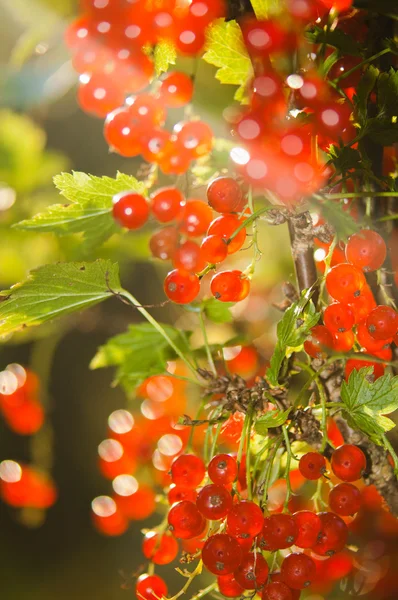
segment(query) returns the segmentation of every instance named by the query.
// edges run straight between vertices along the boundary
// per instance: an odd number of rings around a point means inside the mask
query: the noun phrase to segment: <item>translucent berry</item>
[[[345,250],[347,261],[353,264],[364,271],[373,271],[379,269],[383,264],[385,260],[387,252],[386,244],[381,236],[377,232],[370,230],[363,230],[352,235],[348,241]]]
[[[249,553],[244,556],[240,565],[234,572],[235,580],[246,590],[257,590],[262,588],[267,581],[269,570],[268,564],[260,552],[255,553]]]
[[[226,517],[232,506],[232,497],[229,491],[223,485],[210,484],[201,489],[197,498],[196,505],[205,518],[212,520],[218,520]]]
[[[353,331],[350,330],[343,333],[339,333],[334,335],[334,350],[337,352],[347,352],[352,349],[355,343],[355,336]]]
[[[317,543],[312,547],[312,551],[322,556],[331,556],[336,553],[341,551],[345,547],[348,535],[348,530],[344,521],[336,514],[329,512],[318,513],[321,520],[321,531],[319,535]]]
[[[196,489],[180,485],[175,485],[173,484],[170,488],[168,495],[168,500],[170,504],[175,504],[173,503],[179,502],[183,500],[188,500],[194,503],[196,502],[197,494]]]
[[[172,72],[167,75],[163,81],[159,90],[160,96],[166,106],[170,108],[178,108],[186,105],[191,101],[193,94],[194,86],[191,77],[181,72]]]
[[[209,235],[203,239],[201,246],[202,258],[203,256],[204,260],[211,264],[216,264],[222,262],[227,258],[228,254],[228,247],[226,239],[222,237],[215,235]]]
[[[311,511],[303,510],[292,514],[298,529],[298,535],[294,545],[304,549],[311,548],[316,543],[321,529],[321,521],[318,515]]]
[[[125,93],[123,87],[116,85],[113,77],[100,73],[94,73],[90,75],[85,75],[80,78],[82,79],[78,91],[78,102],[83,110],[98,117],[104,118],[111,112],[119,107],[124,103]]]
[[[342,333],[352,329],[355,323],[355,318],[353,310],[349,305],[336,302],[326,307],[323,317],[324,317],[325,326],[333,333]]]
[[[300,458],[299,464],[299,468],[300,472],[306,479],[311,480],[316,480],[320,478],[326,471],[326,461],[324,457],[320,453],[316,452],[308,452]]]
[[[145,535],[142,547],[142,551],[145,557],[149,559],[152,562],[159,565],[163,565],[171,563],[177,556],[179,549],[178,543],[175,538],[167,534],[159,534],[155,532],[150,532]]]
[[[167,596],[168,592],[167,586],[165,582],[162,578],[157,575],[153,575],[143,574],[138,579],[136,585],[135,591],[137,598],[140,598],[144,600],[158,600],[162,598]]]
[[[175,41],[176,47],[179,53],[189,56],[194,56],[201,53],[205,44],[205,36],[203,30],[196,30],[189,21],[182,20],[179,24],[178,32]]]
[[[261,547],[269,551],[273,551],[287,548],[293,545],[298,535],[298,529],[295,521],[292,516],[285,514],[274,514],[264,519],[261,541]]]
[[[332,511],[341,516],[348,516],[353,515],[358,512],[361,506],[361,494],[357,487],[349,483],[341,483],[334,487],[329,494],[329,506]]]
[[[223,271],[213,276],[210,286],[211,292],[215,298],[223,302],[237,302],[246,298],[250,290],[250,280],[244,277],[242,272],[237,270],[231,271]]]
[[[357,446],[349,444],[344,444],[333,451],[331,462],[331,467],[334,474],[343,481],[350,482],[360,479],[366,468],[366,458],[362,450]]]
[[[281,576],[284,581],[290,588],[297,589],[305,589],[310,585],[315,577],[316,571],[315,563],[310,557],[305,554],[299,553],[292,553],[283,560],[281,567]]]
[[[246,239],[246,230],[243,226],[235,236],[235,231],[241,226],[243,221],[236,216],[225,214],[212,221],[208,229],[207,234],[208,236],[212,235],[216,235],[225,239],[228,244],[228,254],[234,253],[241,249]]]
[[[293,597],[291,591],[287,585],[281,582],[271,582],[263,589],[262,596],[262,600],[293,600]]]
[[[202,121],[192,121],[185,123],[176,125],[174,129],[176,133],[176,142],[181,149],[193,159],[199,158],[210,153],[213,145],[213,133],[210,127]]]
[[[328,293],[336,300],[343,303],[350,303],[352,302],[361,295],[361,291],[366,282],[363,272],[353,265],[346,263],[342,263],[332,268],[328,273],[326,277],[326,285]]]
[[[195,274],[182,270],[176,269],[170,272],[169,272],[165,279],[164,286],[164,291],[169,299],[178,304],[189,304],[196,298],[200,290],[200,280]]]
[[[140,134],[134,128],[128,110],[124,108],[118,108],[107,115],[104,127],[104,135],[110,149],[125,157],[134,157],[139,155],[142,150],[142,146]]]
[[[325,358],[330,350],[334,348],[333,337],[329,330],[325,326],[321,325],[317,325],[311,329],[309,338],[304,342],[304,349],[306,353],[310,356],[314,358]]]
[[[201,236],[205,234],[212,220],[212,216],[213,214],[211,208],[201,200],[189,200],[184,207],[181,217],[180,230],[187,235],[193,237]]]
[[[143,93],[138,95],[129,97],[126,101],[130,117],[136,128],[140,129],[142,132],[146,128],[160,127],[163,126],[166,118],[166,113],[161,99],[152,94],[147,93]]]
[[[219,454],[212,459],[208,466],[208,474],[213,483],[220,485],[227,485],[233,483],[237,477],[238,471],[237,463],[235,458],[227,454]]]
[[[239,585],[234,576],[232,572],[231,574],[219,576],[217,579],[218,589],[222,595],[228,598],[233,598],[240,597],[244,593],[244,589]]]
[[[194,503],[187,500],[185,500],[171,506],[168,515],[169,528],[175,537],[181,539],[190,539],[199,536],[204,530],[206,525],[206,521]]]
[[[147,222],[149,215],[149,206],[144,197],[139,194],[132,192],[121,192],[113,197],[113,217],[121,226],[131,230],[137,229],[143,226]]]
[[[359,358],[357,359],[351,359],[347,360],[345,368],[345,378],[348,382],[350,375],[353,370],[359,370],[366,367],[373,367],[373,376],[375,380],[382,376],[385,370],[385,366],[382,364]],[[360,354],[357,355],[360,356]]]
[[[202,559],[204,564],[209,571],[217,575],[225,575],[233,572],[238,568],[242,561],[242,551],[236,539],[230,535],[224,534],[217,534],[208,538],[202,550]]]
[[[169,260],[174,256],[178,248],[179,234],[175,227],[165,227],[154,232],[150,238],[149,245],[152,255],[153,256],[162,260]]]
[[[182,269],[186,271],[198,273],[204,269],[206,265],[206,261],[203,258],[200,246],[191,240],[188,240],[180,245],[173,258],[173,264],[178,269]]]
[[[205,475],[205,466],[201,458],[191,454],[180,455],[172,464],[171,471],[172,482],[177,485],[192,488],[198,487]]]
[[[167,223],[176,219],[179,217],[182,211],[184,203],[184,196],[176,187],[166,187],[158,190],[153,194],[151,196],[151,205],[152,211],[156,219],[161,223]]]
[[[358,324],[357,327],[356,335],[358,343],[368,352],[376,352],[381,350],[386,347],[386,345],[392,341],[392,338],[386,339],[376,339],[369,333],[367,325],[367,320],[365,319]]]
[[[241,188],[235,179],[228,177],[220,177],[212,181],[211,181],[207,189],[207,196],[209,204],[217,213],[229,213],[242,211],[245,202],[243,196]]]
[[[227,517],[227,531],[231,536],[245,538],[258,536],[262,528],[264,521],[263,513],[258,505],[251,501],[241,501],[232,508]]]
[[[392,307],[385,305],[379,305],[370,312],[366,320],[366,325],[370,336],[377,340],[386,340],[393,337],[398,332],[398,314]]]

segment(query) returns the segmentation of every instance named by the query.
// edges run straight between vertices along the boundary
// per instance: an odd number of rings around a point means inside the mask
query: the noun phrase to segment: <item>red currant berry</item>
[[[314,114],[317,125],[317,131],[329,137],[333,140],[344,139],[344,135],[347,131],[351,131],[351,125],[350,116],[352,112],[352,108],[347,104],[341,104],[333,100],[333,102],[326,103],[318,110]]]
[[[207,264],[202,255],[201,249],[198,244],[197,244],[191,240],[188,240],[180,245],[174,256],[173,261],[174,266],[178,269],[182,269],[186,271],[198,273],[204,269]]]
[[[357,446],[349,444],[344,444],[333,451],[331,462],[331,467],[334,474],[343,481],[348,482],[356,481],[362,477],[362,473],[366,470],[366,458],[362,450]]]
[[[346,362],[345,371],[345,378],[348,382],[350,375],[353,370],[359,370],[366,367],[373,367],[373,376],[375,380],[382,376],[385,370],[385,366],[383,364],[374,362],[368,360],[357,358],[359,359],[350,359]]]
[[[306,340],[304,344],[304,349],[306,353],[310,356],[314,358],[325,358],[327,355],[327,350],[333,349],[334,344],[332,335],[326,327],[322,325],[317,325],[311,329],[310,333],[310,337]]]
[[[172,464],[171,471],[172,482],[179,486],[183,486],[191,488],[196,488],[202,481],[205,475],[205,466],[201,458],[191,454],[180,455]]]
[[[377,352],[383,349],[386,345],[392,341],[392,338],[387,339],[376,339],[369,333],[365,319],[358,324],[357,329],[356,336],[359,343],[366,351],[371,352]]]
[[[175,43],[178,53],[189,56],[194,56],[201,53],[205,44],[205,36],[203,31],[195,29],[190,21],[184,19],[179,22],[179,25],[177,35],[175,41]]]
[[[348,241],[345,250],[347,261],[353,264],[357,267],[365,271],[373,271],[379,269],[383,264],[385,260],[387,252],[386,244],[381,236],[377,232],[370,230],[363,230],[352,235]]]
[[[305,554],[297,553],[292,553],[283,560],[281,567],[281,575],[284,581],[290,588],[297,589],[304,589],[311,585],[312,581],[315,577],[316,571],[316,567],[314,562],[310,557]]]
[[[136,96],[129,97],[126,101],[128,107],[128,111],[132,121],[136,127],[143,131],[147,128],[159,127],[163,126],[166,118],[166,112],[160,98],[148,93],[143,93]]]
[[[266,586],[263,590],[262,595],[262,600],[293,600],[293,597],[291,591],[287,585],[281,582],[272,582]]]
[[[198,296],[200,289],[200,280],[195,274],[182,270],[176,269],[170,272],[169,272],[165,279],[164,288],[165,293],[169,299],[178,304],[189,304]]]
[[[156,163],[160,164],[165,157],[170,143],[170,133],[164,129],[156,128],[149,128],[149,130],[143,133],[141,138],[142,146],[142,154],[145,160],[151,163]]]
[[[122,192],[113,196],[113,218],[123,227],[133,230],[140,228],[147,222],[149,215],[149,205],[143,196],[134,192]]]
[[[192,121],[185,123],[180,123],[175,126],[174,130],[176,134],[176,144],[192,159],[197,159],[210,153],[213,145],[213,133],[210,127],[202,121]]]
[[[217,534],[208,538],[202,550],[202,559],[204,564],[209,571],[217,575],[225,575],[233,572],[238,568],[242,561],[242,551],[237,541],[232,536],[225,534]]]
[[[212,220],[212,209],[201,200],[189,200],[184,207],[181,218],[180,230],[187,235],[193,237],[197,237],[205,234]]]
[[[124,108],[119,108],[108,114],[104,126],[104,136],[111,150],[112,150],[125,157],[131,157],[138,156],[142,150],[142,145],[140,135],[134,130],[128,110]]]
[[[232,572],[231,574],[220,576],[217,579],[218,589],[222,595],[228,598],[235,598],[243,595],[244,589],[237,582]]]
[[[144,600],[158,600],[162,598],[167,597],[168,591],[167,585],[163,579],[157,575],[153,575],[143,574],[138,579],[136,585],[135,591],[137,598],[140,598]]]
[[[326,277],[326,284],[327,290],[331,297],[340,302],[345,303],[350,303],[352,302],[361,295],[361,291],[366,282],[363,272],[351,264],[343,263],[332,268],[328,273]]]
[[[361,295],[356,299],[349,302],[349,305],[354,312],[355,322],[358,323],[366,318],[373,308],[377,307],[377,304],[372,293],[370,289],[366,284],[361,291]]]
[[[206,486],[199,492],[196,504],[199,510],[206,519],[213,520],[218,520],[224,518],[232,508],[232,497],[228,490],[223,486],[211,484]]]
[[[285,514],[276,514],[265,518],[262,532],[261,547],[269,551],[273,551],[287,548],[293,545],[298,535],[298,529],[295,521],[292,516]]]
[[[176,219],[180,216],[184,203],[184,196],[176,187],[166,187],[158,190],[153,194],[151,195],[152,211],[156,219],[161,223],[167,223]]]
[[[321,521],[318,515],[310,511],[304,510],[294,513],[293,515],[298,531],[298,536],[296,540],[295,545],[302,549],[311,548],[316,543],[321,529]]]
[[[352,69],[356,69],[351,74],[339,81],[339,85],[344,89],[357,86],[361,78],[361,69],[357,67],[361,64],[361,58],[350,56],[345,56],[335,62],[328,73],[328,78],[331,80],[338,78],[347,73]],[[351,0],[344,0],[348,3],[351,3]]]
[[[336,553],[341,551],[345,546],[348,535],[348,529],[344,521],[336,514],[328,512],[318,513],[321,520],[321,531],[319,535],[317,543],[312,547],[312,551],[321,556],[331,556]]]
[[[90,75],[82,75],[78,93],[78,102],[83,110],[96,116],[102,118],[107,117],[108,114],[119,107],[124,103],[125,93],[123,87],[116,85],[114,79],[110,75],[106,75],[102,73],[94,73]]]
[[[197,498],[197,493],[195,489],[179,485],[172,485],[168,493],[168,500],[171,505],[177,502],[181,502],[183,500],[188,500],[195,503]]]
[[[238,469],[236,459],[227,454],[219,454],[212,459],[208,466],[208,474],[213,483],[220,485],[227,485],[232,483],[236,480],[238,473]]]
[[[355,341],[355,336],[352,330],[350,330],[343,333],[335,334],[334,337],[334,350],[337,352],[347,352],[353,348]]]
[[[234,572],[235,580],[246,590],[257,590],[262,588],[266,582],[268,577],[269,569],[267,562],[263,557],[260,552],[255,553],[249,553],[244,556],[240,565]]]
[[[244,279],[242,271],[234,270],[232,271],[223,271],[213,276],[210,285],[211,292],[215,298],[223,302],[237,302],[243,300],[248,294],[250,289],[249,279]],[[245,281],[249,286],[249,287],[244,286]]]
[[[143,541],[142,550],[145,557],[155,564],[164,565],[171,563],[177,556],[179,549],[178,543],[175,538],[170,535],[164,534],[159,534],[153,531],[146,534]]]
[[[326,471],[326,460],[320,453],[316,452],[308,452],[300,458],[299,464],[299,468],[300,472],[306,479],[311,480],[316,480],[320,478]]]
[[[153,256],[162,260],[169,260],[174,256],[178,248],[179,234],[175,227],[166,227],[154,232],[151,237],[149,244],[152,255]]]
[[[224,213],[241,212],[244,206],[244,200],[241,188],[235,179],[228,177],[220,177],[210,182],[207,191],[208,204],[218,213]]]
[[[228,252],[228,246],[225,238],[220,237],[216,235],[209,235],[203,239],[201,246],[202,257],[206,261],[211,264],[216,264],[222,262],[227,258]]]
[[[252,538],[257,536],[262,529],[264,521],[263,513],[258,505],[251,501],[241,501],[232,508],[227,517],[227,532],[234,537],[239,537],[244,539],[250,537]]]
[[[398,330],[398,314],[391,306],[381,305],[373,309],[369,314],[366,320],[367,329],[371,337],[372,337],[376,340],[387,340],[395,335]]]
[[[227,241],[228,249],[228,254],[234,253],[241,249],[246,239],[246,229],[242,228],[230,241],[230,239],[238,228],[240,227],[243,221],[234,215],[222,215],[213,221],[212,221],[208,229],[207,234],[208,236],[212,235],[216,235],[223,238]]]
[[[300,600],[301,593],[300,590],[294,590],[288,587],[283,581],[282,576],[280,572],[275,572],[271,574],[271,582],[275,582],[282,583],[290,590],[292,600]],[[284,599],[283,595],[281,600],[285,600]],[[279,600],[278,597],[274,600]]]
[[[277,51],[286,48],[287,36],[285,31],[277,21],[273,20],[264,20],[248,19],[242,24],[242,28],[245,44],[249,52],[255,55],[268,57],[269,53]]]
[[[175,537],[181,539],[190,539],[199,536],[204,530],[206,526],[206,521],[194,503],[185,500],[171,506],[168,515],[169,528]]]
[[[358,512],[361,506],[361,494],[357,487],[349,483],[341,483],[332,489],[329,495],[329,505],[332,511],[341,516],[348,516],[353,515]]]
[[[178,72],[172,72],[166,76],[161,85],[159,93],[161,98],[163,101],[165,106],[169,108],[178,108],[184,106],[190,102],[192,98],[194,89],[192,79],[186,74]]]
[[[324,317],[325,326],[333,333],[342,333],[352,329],[355,323],[355,318],[353,310],[348,305],[335,302],[325,308]]]

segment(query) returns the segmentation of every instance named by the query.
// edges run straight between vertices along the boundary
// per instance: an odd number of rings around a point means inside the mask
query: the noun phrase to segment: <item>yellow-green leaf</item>
[[[176,49],[174,45],[171,41],[167,40],[161,40],[155,47],[153,56],[154,60],[155,71],[157,76],[161,75],[163,73],[168,71],[170,65],[174,65],[176,61],[177,55]]]

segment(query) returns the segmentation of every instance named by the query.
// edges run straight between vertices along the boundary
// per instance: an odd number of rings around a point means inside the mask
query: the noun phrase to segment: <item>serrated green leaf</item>
[[[71,173],[62,173],[54,178],[54,183],[60,192],[70,204],[59,204],[48,207],[46,211],[37,215],[30,219],[17,223],[14,227],[21,229],[42,232],[51,232],[60,236],[81,233],[84,237],[83,250],[92,249],[105,241],[120,229],[115,223],[112,214],[112,199],[115,194],[124,191],[132,190],[141,194],[145,193],[145,187],[143,183],[137,181],[134,177],[118,173],[116,178],[92,176],[81,172],[73,172]]]
[[[247,103],[246,87],[253,74],[252,64],[244,43],[242,33],[238,24],[233,20],[227,22],[223,19],[218,19],[211,24],[207,31],[206,51],[202,58],[208,63],[218,67],[216,77],[221,83],[226,84],[238,85],[239,87],[235,94],[235,99],[243,103]]]
[[[282,6],[280,0],[250,0],[255,14],[258,19],[268,19],[271,15],[275,15],[281,12]]]
[[[298,302],[294,303],[286,310],[282,319],[277,326],[277,343],[273,354],[270,361],[270,366],[266,373],[267,379],[271,385],[276,386],[279,384],[279,374],[283,362],[296,348],[300,348],[308,336],[310,329],[316,325],[320,317],[320,313],[317,313],[314,305],[311,300],[311,290],[304,290]]]
[[[258,418],[255,423],[254,426],[256,433],[263,435],[267,435],[268,429],[278,427],[282,425],[286,422],[291,411],[291,407],[285,411],[280,411],[277,409],[273,410]]]
[[[230,310],[230,308],[234,306],[234,303],[230,302],[221,302],[214,298],[210,298],[202,301],[202,307],[208,319],[216,323],[228,323],[233,320],[233,316]]]
[[[112,291],[121,291],[119,277],[118,266],[107,260],[98,260],[91,263],[77,262],[46,265],[31,272],[26,280],[13,286],[8,290],[0,292],[0,336],[4,336],[26,327],[39,325],[58,317],[90,307],[112,296]]]
[[[361,54],[359,45],[355,39],[338,28],[326,30],[320,27],[316,26],[314,28],[306,33],[307,39],[313,43],[324,44],[338,49],[341,54],[346,54],[354,56],[360,56]]]
[[[122,385],[128,392],[132,391],[143,381],[151,375],[165,373],[167,365],[167,361],[173,359],[175,355],[162,335],[148,323],[141,323],[129,326],[127,331],[108,340],[106,344],[100,347],[91,362],[90,369],[96,369],[111,366],[117,366],[115,382]],[[189,346],[187,338],[188,334],[168,325],[161,325],[169,337],[184,353],[189,352]]]
[[[161,40],[155,47],[153,54],[155,72],[157,76],[161,75],[163,73],[168,71],[170,65],[175,65],[177,56],[177,52],[174,44],[169,40]]]
[[[356,92],[355,101],[359,118],[360,123],[362,124],[366,123],[368,98],[374,88],[376,84],[377,79],[379,75],[379,70],[371,64],[366,70],[362,76],[357,87]]]
[[[383,445],[383,434],[395,426],[394,422],[385,416],[398,409],[398,377],[392,377],[389,373],[372,381],[373,367],[366,367],[359,370],[352,370],[348,382],[343,381],[341,389],[341,400],[345,408],[345,413],[351,425],[362,431],[378,444]]]
[[[378,91],[377,98],[378,96],[378,106],[381,116],[388,117],[398,116],[398,71],[391,67],[390,72],[383,73],[379,76],[377,85]]]

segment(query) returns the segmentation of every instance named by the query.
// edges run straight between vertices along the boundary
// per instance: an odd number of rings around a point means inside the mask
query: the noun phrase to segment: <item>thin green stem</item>
[[[390,52],[391,52],[390,48],[386,48],[376,54],[375,54],[359,63],[349,70],[345,72],[333,81],[337,84],[340,83],[338,82],[348,77],[363,66],[373,61]]]
[[[394,464],[394,471],[397,478],[398,478],[398,457],[393,447],[385,434],[383,434],[382,438],[385,446],[389,452],[393,460]]]
[[[267,206],[269,207],[263,207],[254,212],[240,224],[237,228],[232,234],[226,243],[230,243],[239,233],[243,228],[245,228],[262,215],[268,212],[273,208],[276,208],[272,206]]]
[[[212,444],[210,452],[209,461],[214,457],[216,450],[218,440],[221,430],[223,423],[219,423],[217,426],[216,430]]]
[[[273,463],[277,453],[282,443],[283,436],[278,436],[280,437],[275,441],[275,445],[271,450],[266,460],[266,468],[264,482],[264,487],[262,499],[261,503],[266,511],[266,503],[267,501],[269,484],[272,470]]]
[[[287,490],[286,497],[284,503],[284,512],[288,511],[288,506],[292,493],[290,478],[290,470],[292,453],[291,448],[290,442],[288,434],[288,429],[287,425],[282,427],[283,436],[286,448],[287,457],[286,462],[286,468],[285,475]]]
[[[340,193],[336,193],[330,194],[326,193],[322,195],[314,194],[314,197],[319,200],[334,200],[354,198],[378,197],[398,197],[398,192],[381,192],[374,191],[370,192],[356,192]]]
[[[199,600],[217,588],[217,582],[213,582],[213,583],[209,585],[205,588],[204,589],[199,591],[198,593],[191,597],[191,600]]]
[[[199,321],[204,341],[205,348],[208,361],[211,370],[214,376],[217,377],[217,371],[214,362],[209,344],[207,333],[204,320],[203,312],[202,310],[198,313]]]
[[[249,407],[249,417],[247,427],[247,436],[246,459],[246,479],[248,494],[248,500],[252,500],[253,495],[252,488],[251,465],[251,456],[250,452],[251,436],[251,430],[253,419],[253,409]]]

